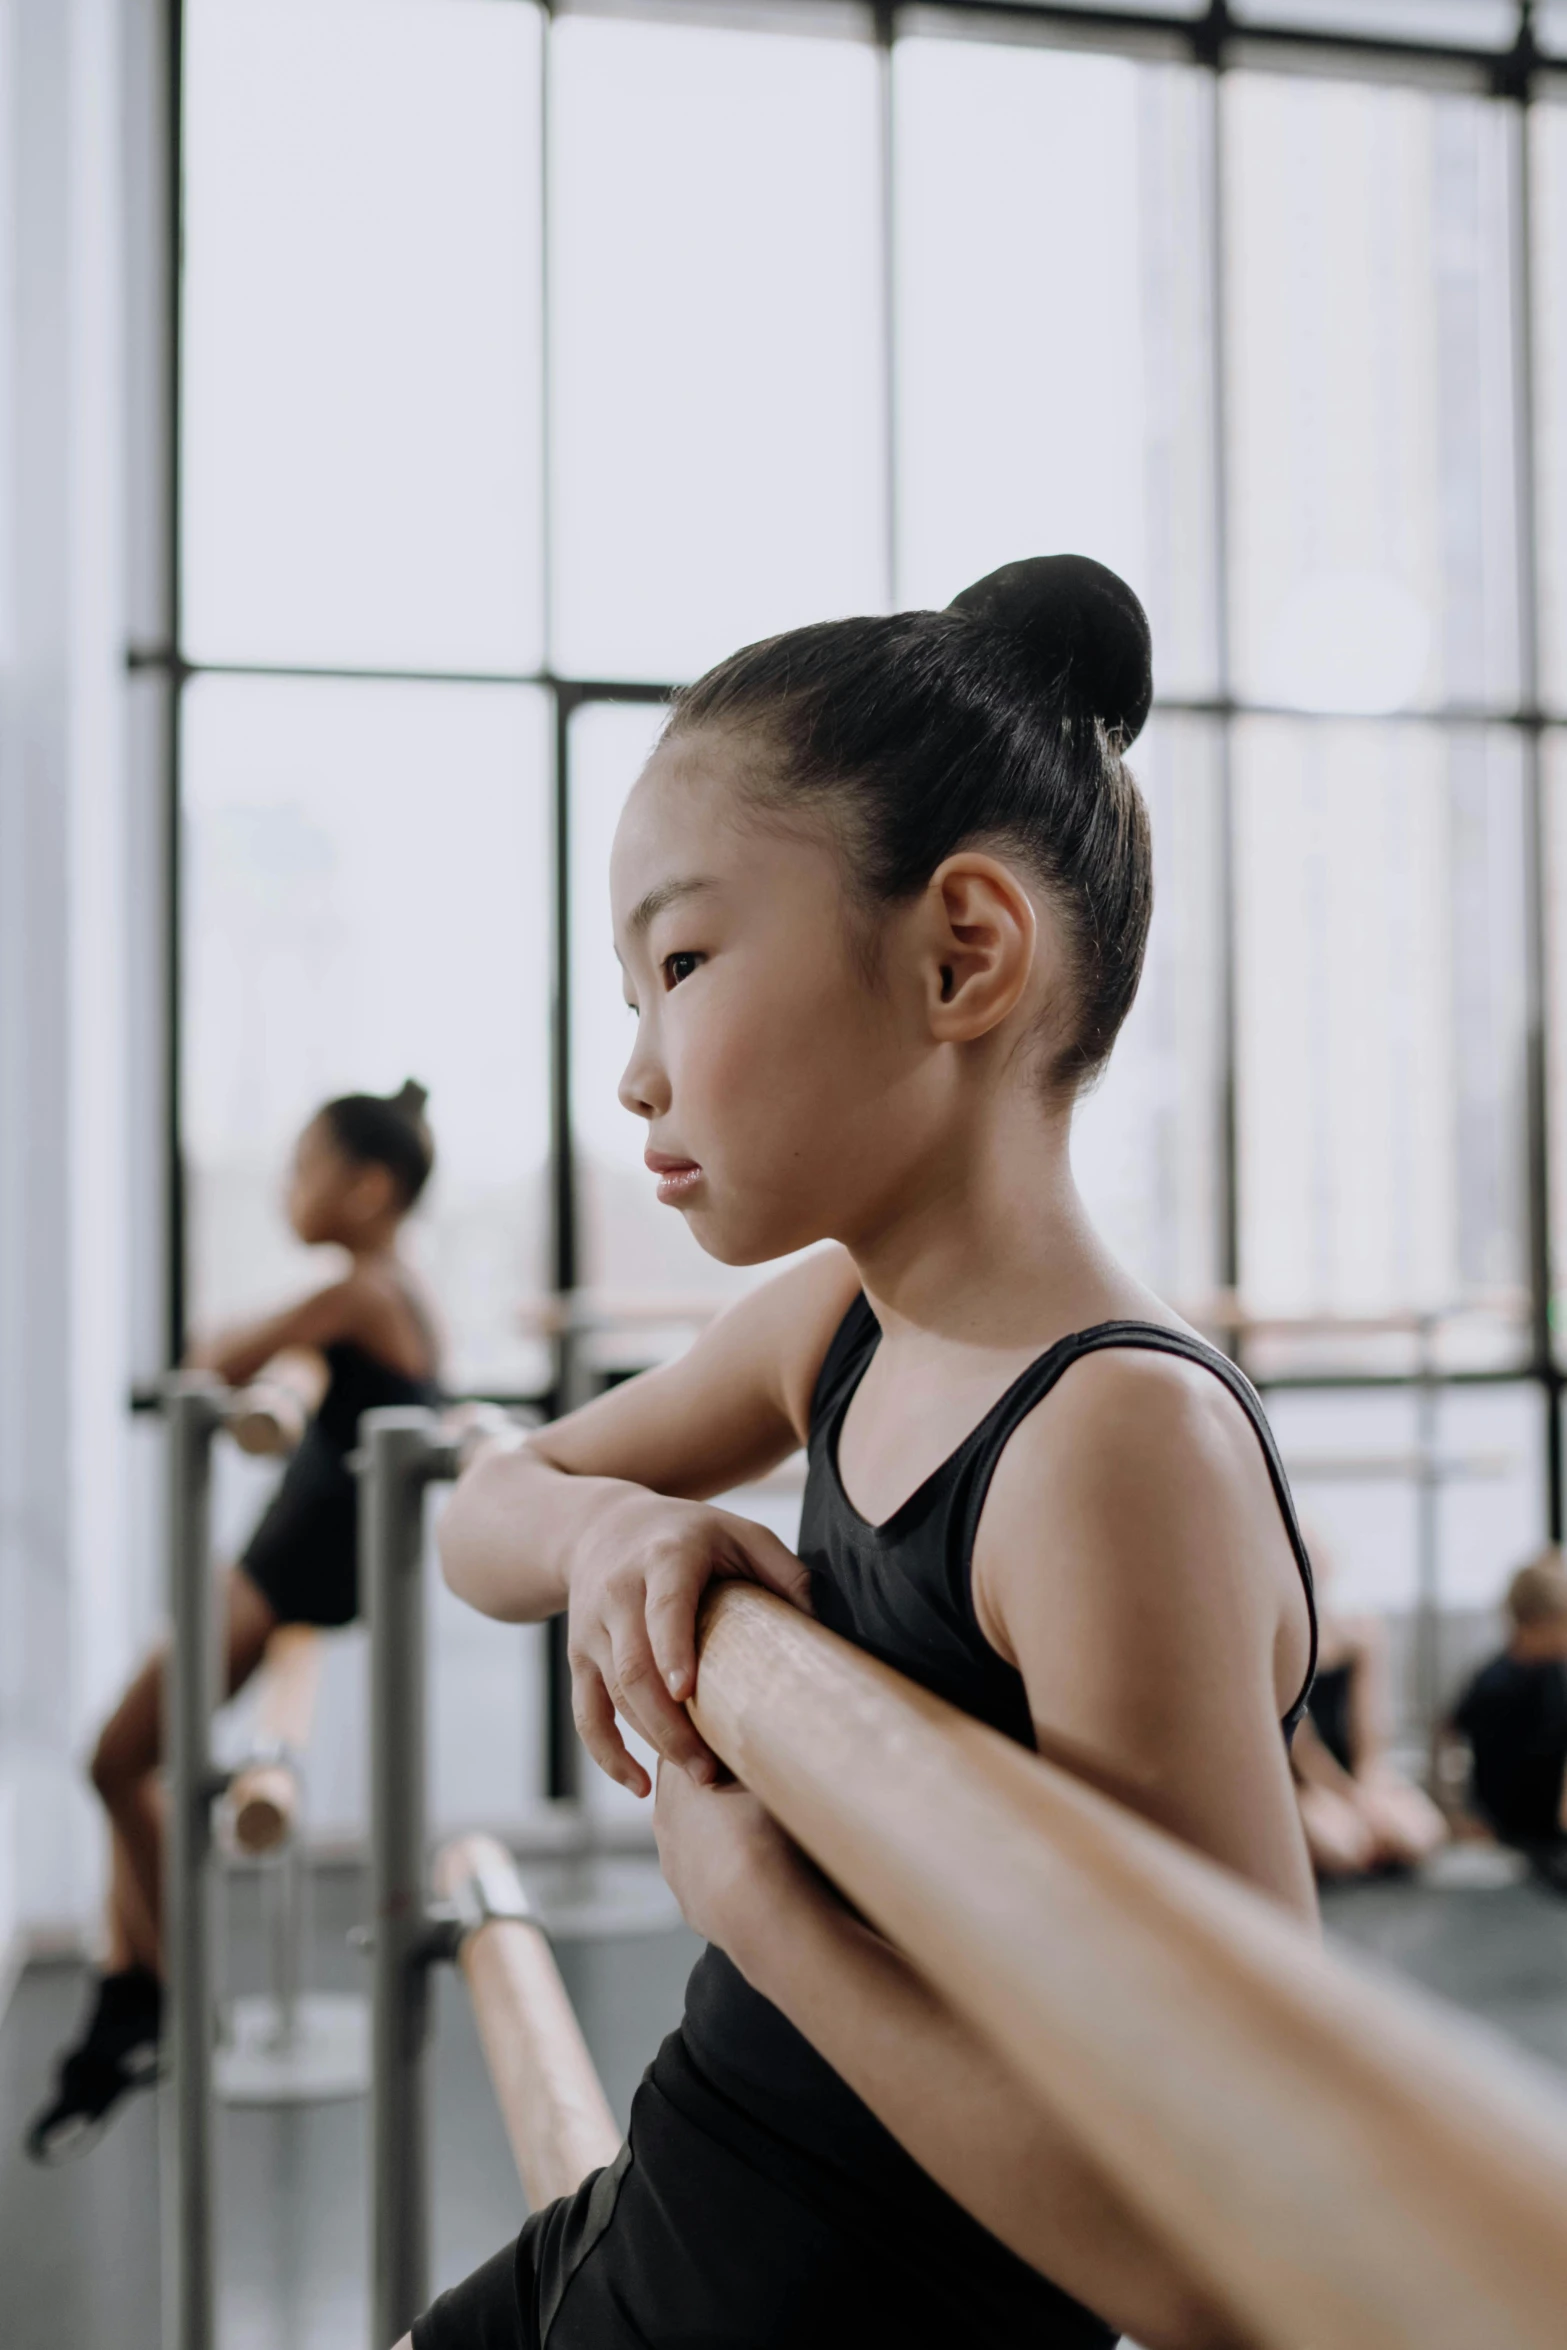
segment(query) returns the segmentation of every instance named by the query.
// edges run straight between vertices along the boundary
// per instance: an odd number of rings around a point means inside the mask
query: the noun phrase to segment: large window
[[[1245,9],[1072,7],[536,6],[533,0],[185,0],[179,643],[185,940],[180,1022],[189,1312],[205,1317],[274,1287],[287,1266],[269,1202],[293,1125],[328,1090],[424,1078],[443,1153],[422,1242],[454,1323],[459,1379],[495,1393],[551,1389],[552,1292],[576,1290],[599,1371],[654,1357],[733,1283],[648,1196],[636,1127],[614,1098],[627,1035],[604,906],[606,846],[670,687],[743,640],[815,616],[945,600],[998,561],[1073,546],[1121,568],[1153,616],[1158,707],[1134,759],[1154,813],[1159,898],[1146,983],[1114,1063],[1079,1118],[1079,1175],[1104,1226],[1139,1271],[1295,1401],[1300,1445],[1343,1449],[1329,1386],[1394,1383],[1372,1454],[1456,1483],[1407,1573],[1370,1471],[1350,1476],[1334,1531],[1366,1593],[1426,1591],[1438,1550],[1465,1605],[1497,1562],[1473,1529],[1562,1521],[1552,1287],[1567,1222],[1567,101],[1508,0],[1250,0]],[[1467,1462],[1502,1456],[1462,1430],[1504,1430],[1506,1507],[1470,1507]],[[1539,41],[1567,55],[1560,8],[1534,11]]]

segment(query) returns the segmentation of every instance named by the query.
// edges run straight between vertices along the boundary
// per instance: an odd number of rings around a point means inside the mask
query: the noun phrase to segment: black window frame
[[[1536,525],[1530,114],[1547,77],[1567,86],[1567,63],[1542,56],[1533,34],[1533,0],[1518,0],[1516,36],[1507,50],[1243,21],[1226,0],[1213,0],[1195,17],[1046,0],[940,0],[948,19],[985,18],[999,30],[1031,28],[1074,47],[1187,61],[1218,79],[1236,65],[1464,85],[1517,110],[1511,244],[1516,469],[1514,519],[1519,562],[1520,692],[1513,707],[1354,715],[1363,725],[1504,726],[1516,731],[1523,753],[1527,864],[1524,1158],[1527,1192],[1528,1356],[1514,1368],[1462,1371],[1439,1369],[1426,1343],[1414,1369],[1275,1372],[1258,1383],[1283,1389],[1413,1389],[1430,1426],[1441,1390],[1475,1383],[1534,1387],[1544,1412],[1545,1520],[1553,1542],[1564,1534],[1563,1373],[1553,1341],[1549,1059],[1551,1021],[1543,752],[1549,730],[1567,741],[1567,711],[1550,718],[1539,697],[1539,554]],[[509,673],[196,661],[184,650],[180,578],[181,504],[182,0],[154,0],[165,11],[163,466],[163,641],[129,646],[128,668],[163,683],[166,699],[161,781],[164,852],[163,1041],[164,1341],[170,1365],[181,1359],[186,1337],[186,1200],[182,1108],[180,699],[187,683],[203,674],[491,684],[542,688],[553,709],[553,987],[550,1084],[550,1273],[557,1294],[576,1289],[582,1268],[571,1110],[571,718],[594,702],[661,703],[676,683],[563,675],[550,668]],[[1231,691],[1227,651],[1230,605],[1226,512],[1223,150],[1217,103],[1210,109],[1212,364],[1215,392],[1215,549],[1220,691],[1203,699],[1161,698],[1154,707],[1216,721],[1220,752],[1222,905],[1220,1130],[1217,1268],[1223,1291],[1239,1289],[1233,808],[1229,765],[1234,720],[1276,713]],[[836,1],[871,28],[885,63],[918,0]],[[526,1399],[554,1410],[567,1382],[560,1362],[549,1392]],[[1246,1329],[1239,1320],[1224,1336],[1239,1361],[1246,1359]],[[545,298],[542,367],[549,385],[549,305]],[[883,176],[890,171],[890,126],[883,112]]]

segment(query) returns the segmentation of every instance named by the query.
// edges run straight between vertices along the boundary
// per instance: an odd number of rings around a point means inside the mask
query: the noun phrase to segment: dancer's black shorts
[[[240,1564],[283,1622],[337,1627],[353,1620],[358,1612],[357,1538],[358,1504],[356,1481],[339,1446],[313,1423],[289,1462],[277,1490],[241,1558]]]
[[[613,2164],[527,2220],[516,2242],[435,2302],[413,2328],[414,2350],[871,2350],[883,2343],[905,2350],[1012,2350],[1109,2350],[1113,2331],[1011,2258],[968,2218],[978,2257],[967,2260],[950,2227],[925,2227],[927,2179],[911,2170],[915,2190],[905,2208],[881,2209],[859,2200],[849,2173],[839,2179],[757,2125],[697,2070],[678,2031],[665,2042],[636,2095],[628,2143]]]

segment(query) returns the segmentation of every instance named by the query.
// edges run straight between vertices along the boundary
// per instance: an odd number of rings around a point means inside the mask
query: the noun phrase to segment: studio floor
[[[90,2157],[59,2172],[39,2172],[20,2153],[22,2127],[47,2086],[54,2052],[75,2023],[83,1993],[79,1968],[35,1968],[23,1978],[0,2030],[0,2277],[5,2280],[4,2350],[158,2350],[158,2103],[152,2095],[136,2099]],[[221,2350],[361,2350],[365,2342],[365,2105],[360,2101],[306,2107],[224,2110],[221,2128]],[[1567,1901],[1496,1873],[1461,1869],[1430,1884],[1384,1883],[1331,1894],[1325,1907],[1330,1936],[1456,2001],[1542,2062],[1567,2073]],[[447,1971],[438,1984],[433,2087],[433,2268],[437,2286],[455,2280],[516,2231],[522,2203],[461,1986]],[[645,2062],[676,2015],[696,1944],[684,1930],[560,1944],[561,1965],[613,2106],[622,2120]],[[313,1980],[321,1990],[363,1987],[363,1964],[346,1939],[362,1908],[358,1876],[337,1870],[315,1880]],[[252,1988],[260,1938],[248,1900],[231,1904],[231,1986]]]

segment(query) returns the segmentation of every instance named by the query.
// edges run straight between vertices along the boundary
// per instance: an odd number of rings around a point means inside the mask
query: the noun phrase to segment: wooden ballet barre
[[[493,1837],[473,1833],[449,1844],[436,1856],[435,1890],[454,1905],[465,1928],[458,1948],[495,2093],[525,2192],[534,2210],[575,2188],[588,2173],[613,2161],[622,2142],[544,1933],[531,1914],[510,1856]]]
[[[1470,1480],[1499,1480],[1513,1473],[1521,1464],[1516,1453],[1494,1450],[1426,1457],[1414,1449],[1378,1454],[1288,1454],[1285,1465],[1292,1484],[1311,1482],[1405,1482],[1434,1474],[1443,1481]]]
[[[1567,2336],[1567,2105],[1456,2011],[1415,1990],[1393,1990],[1335,1958],[1272,1902],[1079,1780],[919,1689],[771,1595],[725,1583],[704,1603],[694,1718],[711,1745],[854,1903],[1007,2060],[1245,2334],[1266,2350],[1559,2350]]]
[[[735,1301],[733,1295],[702,1293],[603,1292],[584,1289],[522,1301],[516,1310],[517,1325],[529,1334],[538,1336],[589,1335],[669,1325],[704,1326]]]
[[[1423,1336],[1435,1329],[1478,1316],[1523,1317],[1529,1310],[1529,1293],[1523,1289],[1502,1288],[1490,1291],[1476,1291],[1438,1306],[1396,1308],[1378,1312],[1256,1313],[1235,1291],[1220,1291],[1178,1310],[1198,1328],[1218,1327],[1249,1336],[1308,1337]]]
[[[236,1773],[227,1790],[226,1803],[233,1841],[245,1854],[258,1855],[276,1849],[292,1833],[299,1809],[300,1787],[294,1760],[308,1748],[319,1687],[322,1659],[321,1633],[309,1625],[281,1625],[269,1636],[262,1661],[262,1683],[254,1720],[254,1758]]]

